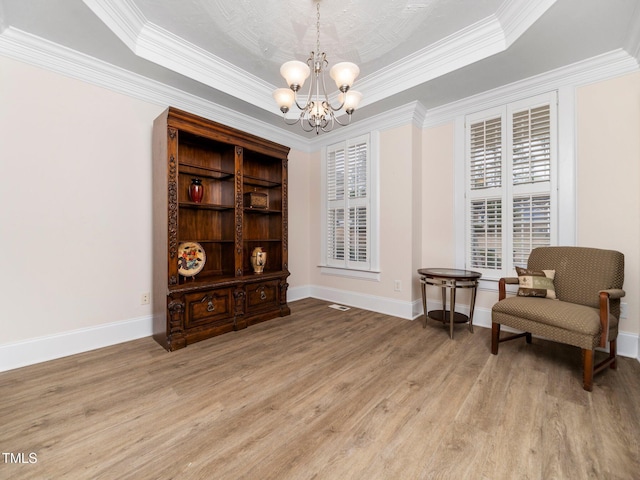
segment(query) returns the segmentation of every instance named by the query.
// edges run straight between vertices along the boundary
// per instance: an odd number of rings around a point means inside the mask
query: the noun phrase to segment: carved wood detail
[[[288,228],[288,182],[286,176],[282,186],[283,208],[282,207],[283,214],[282,220],[283,226],[282,228],[283,232],[283,248],[285,252],[288,251],[288,234],[287,236]]]
[[[280,304],[284,306],[287,302],[286,301],[286,296],[288,288],[288,283],[285,281],[281,281],[279,285],[280,289]]]
[[[174,154],[171,154],[169,161],[168,184],[168,227],[169,257],[174,260],[177,256],[178,211],[177,178],[177,164]]]
[[[244,289],[239,287],[234,291],[235,305],[235,311],[236,315],[244,315],[244,309],[245,299],[246,295]]]
[[[169,336],[183,333],[184,316],[185,306],[184,302],[180,299],[171,299],[168,304],[168,324]]]
[[[235,206],[236,212],[235,223],[236,249],[238,254],[242,254],[242,241],[243,219],[243,199],[242,178],[242,174],[239,169],[236,173],[236,191]]]

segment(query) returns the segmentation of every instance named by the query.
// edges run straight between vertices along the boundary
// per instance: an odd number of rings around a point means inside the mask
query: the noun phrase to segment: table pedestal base
[[[476,272],[464,270],[450,269],[419,269],[422,294],[423,309],[425,316],[423,328],[426,328],[427,319],[431,318],[433,320],[442,322],[444,324],[449,324],[449,330],[450,338],[453,339],[453,327],[455,323],[468,323],[470,332],[473,333],[473,315],[476,293],[479,279],[481,274]],[[470,289],[471,293],[470,311],[469,316],[455,311],[456,289]],[[429,311],[427,310],[426,285],[435,286],[441,288],[442,298],[442,309]],[[448,289],[450,294],[449,309],[447,309],[446,294]]]

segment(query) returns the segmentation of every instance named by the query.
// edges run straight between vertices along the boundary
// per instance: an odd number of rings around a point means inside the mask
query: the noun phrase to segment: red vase
[[[203,186],[200,178],[193,178],[191,183],[189,187],[189,196],[191,200],[196,203],[201,203],[203,198]]]

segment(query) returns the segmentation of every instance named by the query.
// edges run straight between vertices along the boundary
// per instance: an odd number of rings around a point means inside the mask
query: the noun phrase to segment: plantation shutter
[[[550,105],[538,107],[513,113],[513,149],[512,153],[513,163],[512,171],[514,185],[520,184],[550,181],[550,142],[551,138],[550,123]]]
[[[502,180],[502,119],[499,117],[475,123],[471,125],[470,157],[470,167],[471,189],[478,189],[492,187],[500,187]]]
[[[466,121],[467,138],[466,142],[467,210],[466,265],[489,278],[511,275],[515,266],[526,266],[531,249],[538,247],[552,245],[556,234],[553,182],[555,155],[555,93],[540,96],[467,116]]]
[[[531,250],[538,247],[550,245],[551,202],[548,194],[532,196],[515,197],[513,201],[513,266],[526,267],[528,258]]]
[[[503,208],[504,204],[503,193],[503,154],[505,147],[503,135],[504,127],[503,116],[498,112],[488,112],[488,116],[468,123],[468,201],[467,216],[468,226],[467,263],[469,268],[481,271],[482,273],[500,271],[503,266]]]
[[[340,208],[335,208],[328,211],[327,232],[327,243],[328,255],[331,259],[338,260],[344,260],[345,258],[344,215],[344,209]]]
[[[327,265],[359,269],[368,269],[370,265],[370,168],[368,135],[329,147],[327,151],[327,230]]]
[[[348,146],[348,190],[349,198],[367,198],[367,142],[363,142],[354,144]]]
[[[368,257],[367,252],[368,239],[367,218],[367,208],[362,206],[358,207],[353,207],[349,208],[349,236],[350,240],[349,245],[349,260],[352,262],[366,262]]]
[[[529,254],[533,248],[551,245],[551,150],[552,131],[551,126],[551,105],[546,103],[522,109],[516,108],[511,109],[511,142],[512,215],[512,267],[518,266],[526,267]]]
[[[345,259],[345,234],[344,201],[345,159],[345,152],[344,148],[334,148],[327,151],[327,173],[326,171],[327,185],[327,256],[330,263],[343,263]]]
[[[498,270],[502,269],[502,199],[487,199],[473,200],[471,203],[471,266],[474,268]]]

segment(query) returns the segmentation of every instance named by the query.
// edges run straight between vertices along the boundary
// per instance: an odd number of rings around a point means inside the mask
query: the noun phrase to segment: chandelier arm
[[[294,125],[300,121],[300,117],[293,119],[287,119],[286,116],[283,116],[283,119],[285,124],[290,126]]]
[[[346,123],[342,123],[339,119],[338,117],[334,117],[336,123],[337,123],[342,126],[346,126],[350,124],[351,122],[352,115],[350,114],[346,114],[348,115],[348,119]]]
[[[330,132],[334,127],[334,123],[336,120],[335,116],[333,112],[331,112],[328,119],[325,116],[325,121],[323,122],[322,129],[323,132]]]
[[[329,99],[326,88],[325,79],[324,75],[322,75],[322,92],[325,100],[324,101],[326,105],[330,112],[332,112],[340,109],[342,106],[337,109],[332,106]]]
[[[308,118],[305,118],[304,113],[304,111],[300,116],[299,120],[300,124],[301,127],[304,132],[310,132],[314,130],[315,126],[311,123],[311,119],[307,117]],[[306,123],[308,123],[310,128],[306,128]]]
[[[328,104],[332,111],[337,111],[341,110],[344,106],[346,101],[346,96],[345,94],[344,99],[340,105],[336,107],[335,107],[329,103],[328,99],[327,101],[327,105]]]
[[[297,108],[302,111],[306,110],[307,107],[311,98],[311,87],[309,93],[309,94],[305,105],[301,105],[299,102],[298,97],[298,91],[294,89],[294,102]]]
[[[296,99],[296,104],[300,110],[310,110],[310,106],[313,96],[314,85],[317,83],[317,74],[314,68],[315,58],[315,54],[312,50],[307,60],[307,64],[310,68],[312,73],[310,77],[310,81],[309,88],[306,101],[304,106],[301,106]]]
[[[324,76],[322,66],[324,66],[320,64],[315,73],[315,87],[316,85],[315,100],[320,103],[320,88],[322,85],[322,89],[326,100],[326,93],[324,85]],[[315,62],[318,63],[320,62]]]
[[[346,93],[349,89],[348,85],[344,90],[340,90],[343,94],[343,101],[338,106],[334,107],[331,103],[328,96],[326,89],[325,80],[324,75],[322,75],[322,88],[324,95],[327,107],[333,112],[337,112],[343,108],[346,102]],[[338,121],[339,124],[343,126],[347,124],[343,124]]]

